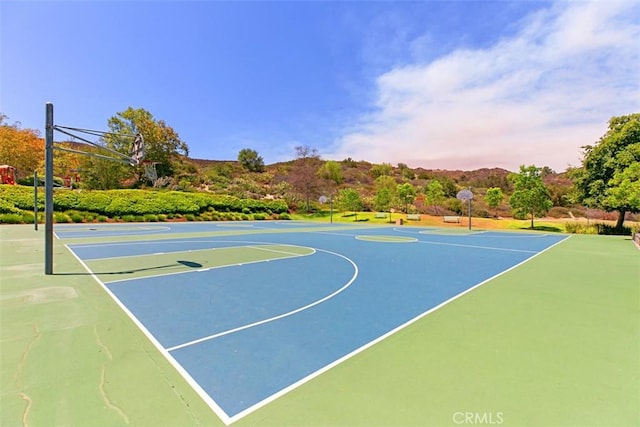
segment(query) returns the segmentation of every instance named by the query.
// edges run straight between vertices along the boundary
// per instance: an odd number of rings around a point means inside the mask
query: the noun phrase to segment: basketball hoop
[[[142,134],[138,133],[135,137],[132,145],[131,152],[131,160],[130,162],[131,166],[137,166],[144,162],[145,154],[145,147],[144,140]]]
[[[144,166],[145,172],[145,177],[150,180],[153,186],[155,186],[156,182],[157,182],[158,178],[156,167],[156,165],[160,162],[155,162],[147,160],[144,160],[140,162]]]

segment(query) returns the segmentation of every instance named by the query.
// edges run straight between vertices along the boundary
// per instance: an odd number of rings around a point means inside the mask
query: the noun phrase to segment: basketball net
[[[141,162],[144,166],[145,171],[145,175],[152,183],[155,187],[156,181],[157,183],[158,177],[156,167],[157,162],[145,161]]]

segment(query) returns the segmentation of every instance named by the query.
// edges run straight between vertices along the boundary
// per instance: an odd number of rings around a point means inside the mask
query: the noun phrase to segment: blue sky
[[[211,1],[46,1],[0,1],[0,111],[25,127],[43,130],[45,102],[54,102],[56,124],[106,130],[108,118],[129,107],[145,109],[174,128],[189,146],[191,158],[234,160],[242,148],[256,149],[268,164],[294,158],[296,145],[311,145],[326,159],[341,160],[346,158],[438,169],[472,169],[497,166],[516,171],[520,164],[549,166],[558,171],[580,164],[582,146],[595,143],[606,130],[608,118],[640,111],[640,3],[636,1],[430,1],[414,2],[310,1],[219,2]]]

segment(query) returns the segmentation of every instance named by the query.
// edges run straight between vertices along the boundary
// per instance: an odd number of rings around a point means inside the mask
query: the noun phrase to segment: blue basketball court
[[[477,231],[452,233],[434,228],[259,221],[255,222],[196,223],[56,225],[56,237],[66,241],[69,249],[175,366],[227,425],[358,353],[413,322],[567,238],[563,235]]]

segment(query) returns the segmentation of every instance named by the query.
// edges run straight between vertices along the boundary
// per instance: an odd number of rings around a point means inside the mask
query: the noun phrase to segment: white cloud
[[[640,70],[640,5],[633,1],[594,1],[590,2],[562,2],[528,16],[516,34],[485,49],[458,49],[425,65],[413,64],[396,67],[377,78],[377,100],[374,113],[364,116],[353,130],[336,141],[336,150],[325,157],[335,159],[350,158],[375,162],[404,163],[414,167],[470,169],[484,167],[502,167],[515,171],[520,164],[546,165],[560,171],[571,165],[579,165],[582,145],[594,143],[606,130],[607,120],[613,116],[637,112],[640,106],[638,78]]]

